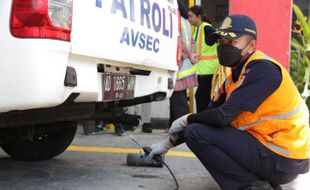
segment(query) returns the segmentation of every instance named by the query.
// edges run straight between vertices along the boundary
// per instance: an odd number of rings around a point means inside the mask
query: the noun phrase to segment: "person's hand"
[[[178,140],[177,133],[179,132],[183,130],[184,130],[184,129],[187,124],[187,119],[189,115],[188,113],[187,115],[185,115],[179,118],[174,121],[173,122],[168,132],[169,137],[170,137],[173,142],[176,142],[177,138]]]
[[[191,54],[190,57],[189,57],[192,64],[197,64],[195,63],[199,62],[199,55],[195,54]]]
[[[174,147],[174,146],[171,142],[169,138],[164,141],[160,143],[154,144],[153,143],[150,147],[152,150],[149,155],[149,158],[152,159],[156,155],[166,154],[170,148]]]

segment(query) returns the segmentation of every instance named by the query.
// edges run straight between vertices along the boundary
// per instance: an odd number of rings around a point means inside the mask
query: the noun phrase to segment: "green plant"
[[[297,19],[296,22],[297,28],[295,26],[292,31],[297,37],[292,37],[291,41],[291,45],[294,51],[291,52],[290,69],[292,78],[305,100],[307,99],[310,93],[308,85],[309,83],[309,70],[310,48],[310,19],[306,18],[298,6],[294,4],[293,9]]]

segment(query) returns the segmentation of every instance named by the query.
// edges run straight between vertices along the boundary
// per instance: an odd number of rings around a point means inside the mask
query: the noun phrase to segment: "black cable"
[[[168,170],[172,176],[175,182],[176,186],[176,190],[180,189],[179,188],[179,184],[174,174],[167,164],[163,161],[163,158],[159,155],[155,155],[153,158],[154,160],[163,164]],[[148,155],[149,155],[152,150],[150,147],[144,146],[144,147],[139,144],[141,143],[139,143],[135,140],[131,134],[129,136],[132,141],[140,147],[141,147],[145,154]]]
[[[161,161],[164,166],[166,166],[167,170],[168,169],[174,180],[176,185],[176,190],[180,189],[179,188],[179,184],[174,174],[167,164],[162,160]]]

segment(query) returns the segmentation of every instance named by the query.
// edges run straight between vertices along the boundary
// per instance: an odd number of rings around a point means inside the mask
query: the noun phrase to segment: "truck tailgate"
[[[73,4],[73,18],[71,40],[72,44],[71,53],[96,58],[98,62],[102,59],[132,64],[139,65],[143,65],[172,70],[177,70],[176,56],[177,48],[177,41],[179,33],[178,28],[178,18],[177,5],[176,1],[166,0],[98,0],[87,1],[83,0],[75,0]]]

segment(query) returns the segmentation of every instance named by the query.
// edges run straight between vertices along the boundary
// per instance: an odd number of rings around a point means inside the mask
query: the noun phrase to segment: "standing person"
[[[170,138],[162,142],[151,146],[152,150],[149,156],[165,153],[171,148],[184,142],[198,158],[223,190],[265,190],[282,189],[279,185],[291,182],[299,175],[309,171],[310,136],[309,121],[309,111],[286,69],[278,62],[264,53],[256,49],[257,32],[255,22],[246,15],[231,15],[225,19],[221,27],[209,37],[210,41],[215,40],[219,41],[218,52],[220,64],[231,68],[232,75],[227,76],[224,86],[225,90],[224,98],[218,98],[218,107],[210,107],[202,113],[185,115],[174,121],[168,133]]]
[[[194,38],[196,42],[196,52],[199,57],[199,62],[195,66],[197,71],[198,79],[199,84],[195,95],[196,105],[197,111],[198,113],[204,111],[207,107],[210,101],[211,87],[212,79],[215,69],[218,64],[217,49],[216,51],[217,45],[215,44],[211,46],[207,44],[207,36],[215,31],[215,28],[209,23],[207,23],[201,6],[194,6],[189,9],[188,15],[190,23],[195,26]]]
[[[192,62],[199,61],[195,57],[194,52],[195,54],[195,42],[192,37],[191,30],[191,26],[188,20],[188,11],[186,7],[178,0],[178,4],[181,17],[181,45],[182,49],[179,70],[177,74],[177,78],[175,86],[174,91],[170,99],[170,126],[174,120],[190,112],[188,103],[187,94],[187,89],[198,85],[196,73],[196,69],[192,65],[191,60]]]

